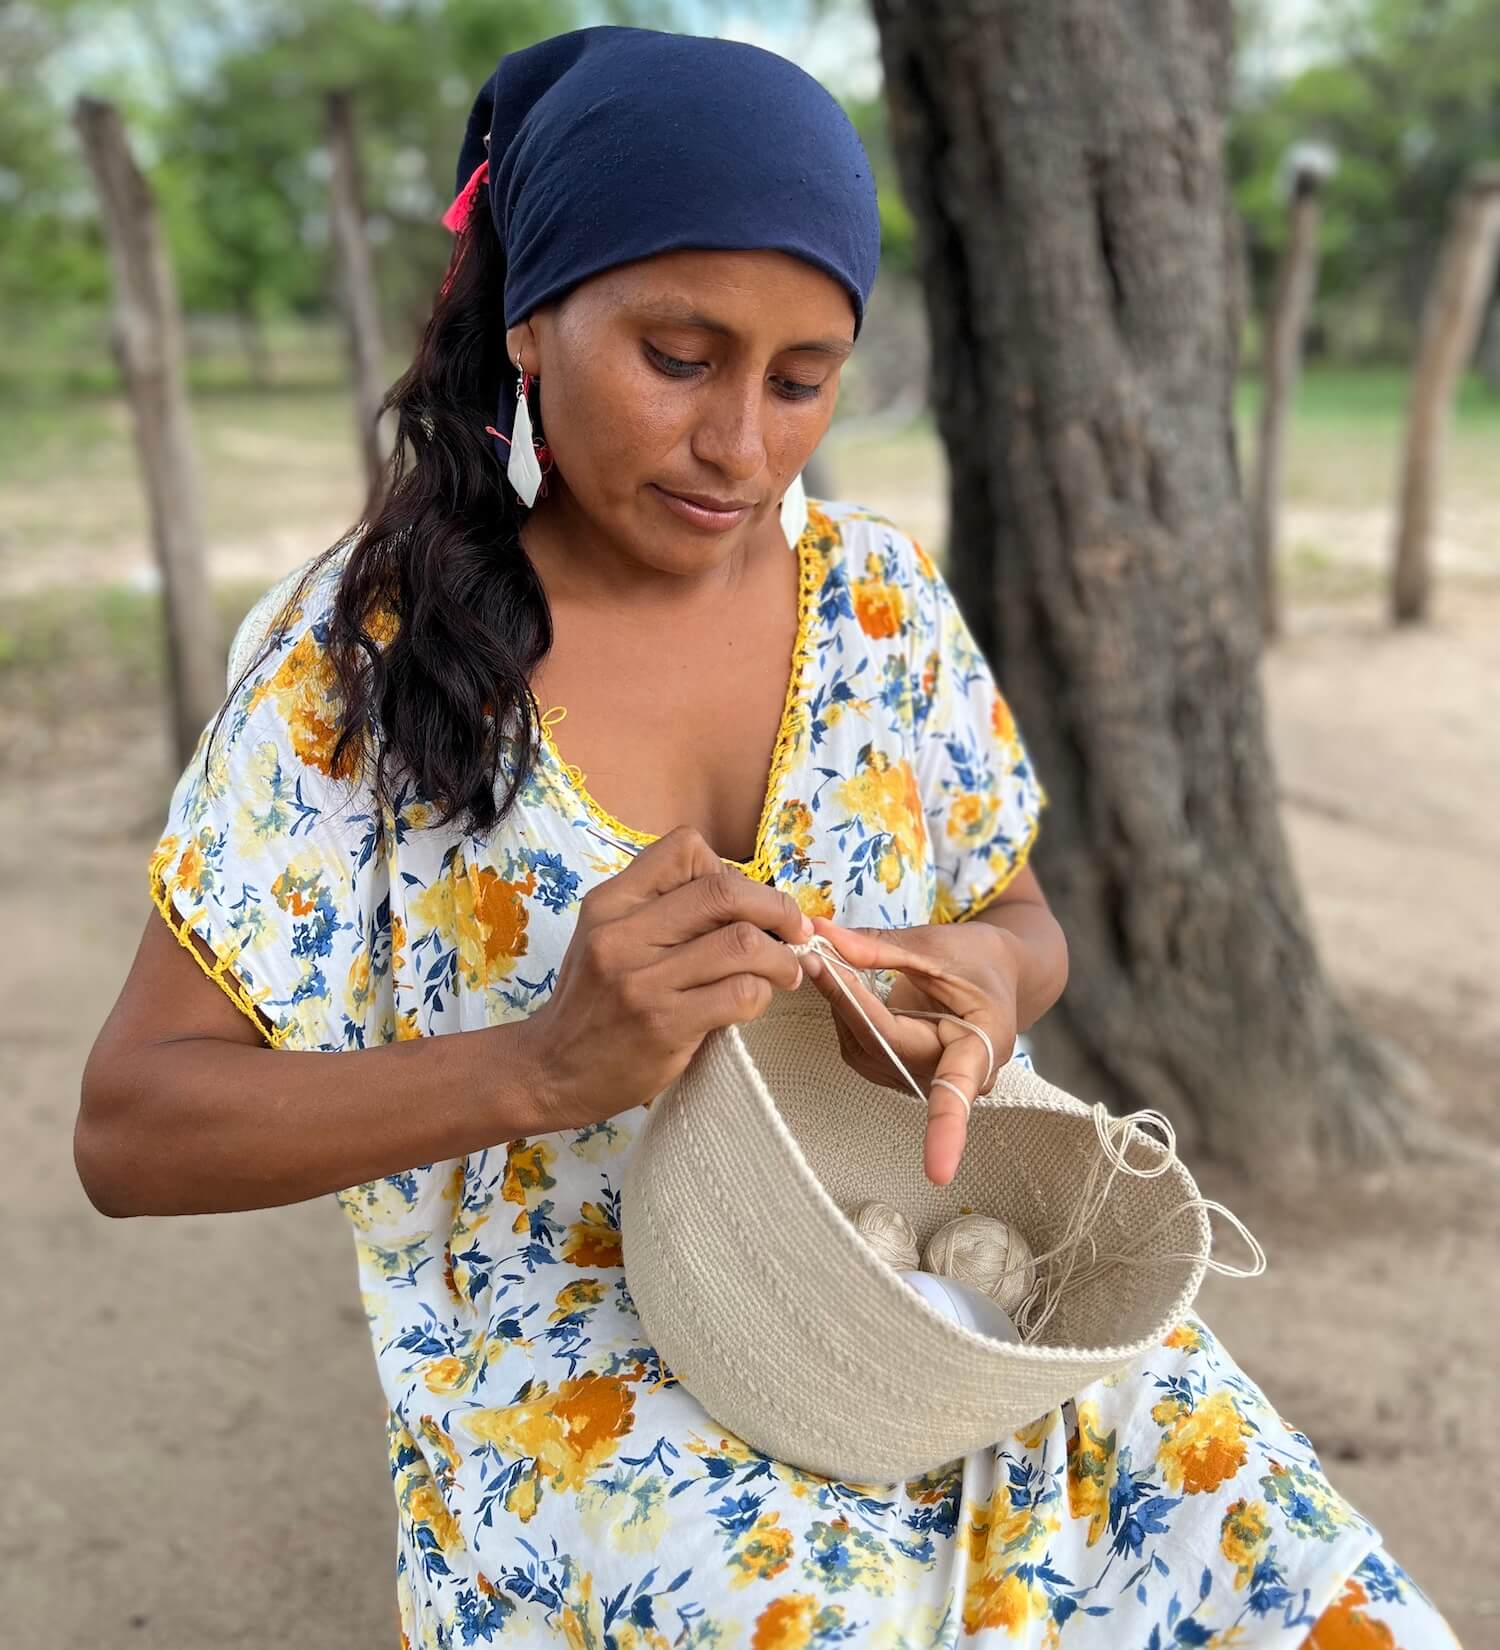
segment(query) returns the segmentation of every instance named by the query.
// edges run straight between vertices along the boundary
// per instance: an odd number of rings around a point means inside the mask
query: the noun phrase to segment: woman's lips
[[[743,521],[751,512],[754,506],[748,503],[735,505],[727,508],[707,505],[668,490],[655,484],[651,484],[667,506],[682,519],[697,527],[714,532],[726,531]]]

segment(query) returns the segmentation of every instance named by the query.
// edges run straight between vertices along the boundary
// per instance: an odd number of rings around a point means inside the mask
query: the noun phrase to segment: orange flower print
[[[528,1384],[524,1399],[506,1407],[472,1410],[458,1417],[458,1424],[480,1441],[494,1444],[506,1453],[532,1457],[532,1470],[518,1481],[505,1505],[528,1521],[545,1490],[577,1494],[598,1469],[613,1458],[621,1440],[629,1436],[634,1418],[634,1393],[626,1382],[617,1377],[592,1374],[562,1381],[554,1393],[545,1382]]]
[[[772,1601],[757,1619],[751,1641],[752,1650],[806,1650],[813,1644],[818,1622],[819,1610],[817,1597],[809,1594],[794,1594]]]
[[[1069,1511],[1074,1518],[1085,1518],[1088,1522],[1087,1545],[1093,1546],[1105,1531],[1108,1523],[1111,1485],[1115,1476],[1116,1434],[1114,1429],[1103,1435],[1097,1406],[1088,1399],[1077,1403],[1077,1428],[1070,1434],[1067,1451],[1067,1480]]]
[[[604,1297],[604,1286],[596,1278],[581,1278],[570,1282],[557,1292],[554,1309],[549,1315],[549,1322],[554,1323],[564,1322],[598,1305]]]
[[[804,914],[810,917],[824,917],[832,920],[835,914],[831,882],[800,884],[788,890]]]
[[[333,750],[338,737],[337,680],[330,658],[308,629],[288,652],[275,672],[253,697],[253,704],[268,696],[274,700],[297,756],[308,766],[335,778],[353,777],[360,743],[356,738],[346,749],[336,774],[332,764]]]
[[[1351,1577],[1347,1580],[1342,1594],[1320,1617],[1302,1646],[1302,1650],[1400,1650],[1389,1626],[1366,1614],[1363,1607],[1369,1603],[1368,1594],[1360,1582]]]
[[[1168,1347],[1187,1352],[1203,1352],[1206,1348],[1205,1332],[1200,1326],[1188,1323],[1182,1323],[1173,1328],[1164,1339],[1163,1344]]]
[[[983,796],[973,793],[959,793],[950,805],[947,823],[947,835],[951,840],[970,845],[981,845],[992,835],[999,810],[999,799],[993,794]]]
[[[905,616],[905,602],[901,587],[886,582],[881,576],[881,563],[878,555],[872,551],[866,562],[866,579],[851,581],[852,602],[860,627],[867,636],[879,640],[900,634]]]
[[[559,1250],[560,1259],[582,1268],[617,1267],[622,1266],[621,1233],[602,1205],[592,1201],[584,1201],[579,1212],[582,1218],[568,1227]]]
[[[175,881],[178,886],[201,895],[206,863],[197,839],[190,839],[181,856],[175,874]]]
[[[740,1537],[727,1564],[731,1585],[741,1589],[756,1581],[769,1580],[783,1573],[790,1564],[794,1546],[793,1533],[781,1525],[779,1513],[765,1513],[760,1516],[754,1525]]]
[[[991,710],[991,729],[997,741],[1005,747],[1012,749],[1017,745],[1017,735],[1013,715],[1005,699],[997,692],[993,698]]]
[[[1238,1472],[1246,1461],[1246,1439],[1253,1435],[1250,1425],[1241,1414],[1229,1392],[1221,1390],[1195,1403],[1177,1393],[1153,1406],[1153,1418],[1167,1429],[1157,1454],[1167,1485],[1190,1494],[1212,1492]]]
[[[430,1360],[424,1365],[423,1378],[429,1392],[439,1395],[453,1392],[466,1382],[471,1371],[470,1361],[449,1355]]]
[[[870,831],[888,834],[893,840],[886,853],[893,856],[877,868],[880,882],[889,889],[897,885],[900,871],[921,863],[925,849],[926,831],[921,798],[913,772],[905,757],[893,763],[888,753],[871,746],[864,751],[862,769],[838,786],[837,800]],[[897,882],[888,880],[894,874]]]
[[[1058,1519],[1035,1506],[1010,1507],[1008,1491],[1003,1487],[971,1513],[965,1532],[971,1564],[963,1605],[964,1630],[976,1635],[989,1627],[1019,1637],[1031,1623],[1047,1617],[1048,1600],[1044,1589],[1021,1570],[1032,1571],[1045,1557],[1048,1541],[1058,1528]]]
[[[528,948],[527,930],[529,915],[525,899],[535,891],[535,873],[530,871],[518,881],[505,881],[492,867],[471,867],[457,898],[461,928],[460,959],[476,976],[488,981],[510,975],[517,959],[525,955]]]
[[[520,1209],[512,1228],[515,1233],[525,1233],[529,1228],[529,1214],[556,1187],[556,1181],[548,1169],[556,1157],[553,1148],[544,1141],[531,1141],[522,1137],[508,1143],[506,1150],[506,1171],[501,1182],[500,1196],[503,1201],[519,1205]]]
[[[1241,1498],[1231,1504],[1224,1515],[1221,1526],[1221,1549],[1224,1555],[1236,1568],[1234,1586],[1236,1591],[1241,1590],[1249,1583],[1269,1540],[1271,1532],[1268,1509],[1264,1503],[1258,1500],[1251,1502]]]

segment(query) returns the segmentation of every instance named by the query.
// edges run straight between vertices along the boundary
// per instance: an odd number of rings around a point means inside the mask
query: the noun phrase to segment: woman
[[[713,1424],[646,1345],[620,1270],[618,1187],[646,1110],[711,1028],[751,1019],[808,975],[838,1017],[845,1059],[880,1081],[900,1081],[826,972],[791,950],[819,932],[856,965],[904,969],[889,1004],[951,1008],[988,1033],[1001,1060],[1063,989],[1066,948],[1027,859],[1043,798],[1005,704],[932,561],[893,525],[847,505],[798,505],[796,478],[823,434],[875,273],[879,228],[867,160],[835,101],[793,65],[746,45],[594,28],[508,56],[476,100],[459,163],[455,256],[415,364],[392,393],[404,451],[385,503],[312,568],[179,782],[150,874],[156,913],[86,1074],[77,1162],[95,1204],[112,1215],[245,1209],[335,1192],[351,1221],[389,1423],[402,1644],[755,1645],[1449,1644],[1452,1637],[1291,1432],[1200,1323],[1183,1324],[1146,1363],[972,1459],[894,1488],[836,1484],[760,1456]],[[925,1168],[941,1184],[959,1161],[969,1102],[991,1076],[981,1040],[946,1022],[897,1017],[862,988],[860,1002],[931,1093]],[[958,984],[924,993],[922,963],[939,963]]]

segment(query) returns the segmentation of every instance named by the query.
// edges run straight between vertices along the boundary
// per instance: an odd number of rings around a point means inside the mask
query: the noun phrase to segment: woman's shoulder
[[[330,548],[313,556],[274,581],[250,606],[238,626],[229,649],[227,686],[231,693],[252,663],[263,664],[259,657],[269,640],[309,634],[327,636],[327,623],[337,592],[338,584],[358,533],[351,533]]]
[[[351,748],[334,757],[342,724],[342,689],[330,647],[331,627],[340,582],[353,540],[352,535],[279,579],[258,598],[240,624],[231,647],[228,682],[226,759],[274,744],[287,767],[302,770],[311,780],[346,781],[357,778],[359,768]],[[380,615],[365,623],[379,643],[390,639]]]
[[[808,534],[824,564],[821,608],[826,619],[842,613],[869,639],[911,641],[914,636],[930,638],[948,591],[941,572],[922,543],[888,516],[857,502],[808,500]]]

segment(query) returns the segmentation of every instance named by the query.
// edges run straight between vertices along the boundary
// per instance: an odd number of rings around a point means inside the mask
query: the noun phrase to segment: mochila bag
[[[1207,1268],[1247,1277],[1265,1268],[1258,1244],[1223,1206],[1202,1199],[1159,1113],[1112,1118],[1010,1061],[972,1106],[964,1155],[950,1184],[935,1186],[923,1172],[926,1100],[864,1079],[842,1060],[833,1014],[816,991],[779,992],[761,1019],[709,1033],[679,1078],[653,1100],[621,1185],[621,1228],[625,1281],[648,1339],[674,1377],[714,1420],[761,1453],[807,1471],[856,1485],[888,1486],[929,1472],[1005,1437],[1151,1349],[1189,1312]],[[854,1227],[852,1213],[874,1199],[903,1211],[920,1244],[962,1213],[990,1215],[1019,1229],[1038,1258],[1044,1310],[1019,1345],[989,1338],[950,1320],[907,1284]],[[1209,1209],[1224,1213],[1250,1243],[1256,1262],[1247,1272],[1210,1259]]]

